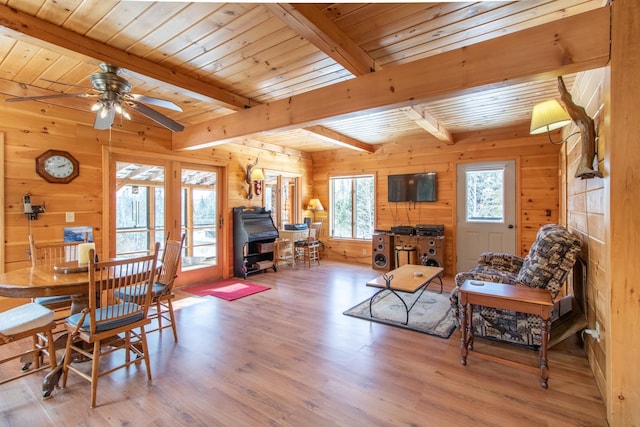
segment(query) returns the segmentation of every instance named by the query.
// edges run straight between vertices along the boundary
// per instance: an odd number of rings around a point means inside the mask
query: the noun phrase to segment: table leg
[[[406,312],[406,319],[404,323],[402,324],[407,325],[408,323],[409,313],[410,309],[407,305],[406,303],[395,290],[389,288],[385,288],[380,290],[370,298],[369,303],[369,307],[370,317],[374,318],[372,311],[372,305],[374,300],[378,295],[386,290],[390,291],[393,294],[402,302],[405,308]]]
[[[542,341],[540,349],[541,382],[540,383],[542,388],[548,388],[548,380],[549,376],[548,369],[548,365],[547,350],[549,335],[549,319],[542,319],[542,335],[541,339]]]
[[[434,278],[437,278],[439,280],[440,284],[440,293],[439,291],[440,295],[443,291],[443,283],[442,278],[440,273],[439,275]]]
[[[460,328],[461,332],[461,341],[460,345],[461,363],[462,365],[466,365],[466,359],[468,354],[467,345],[467,304],[462,302],[461,307],[462,310],[460,318],[461,322]]]
[[[473,305],[468,303],[467,314],[467,338],[466,336],[467,342],[467,348],[470,352],[473,350],[474,340],[473,316]]]

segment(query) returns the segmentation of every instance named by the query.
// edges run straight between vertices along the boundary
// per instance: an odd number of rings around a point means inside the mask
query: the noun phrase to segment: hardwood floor
[[[582,350],[572,338],[551,349],[549,389],[539,387],[539,372],[484,360],[471,351],[466,368],[460,364],[458,331],[448,340],[346,316],[341,313],[372,295],[376,291],[363,283],[379,274],[369,268],[324,260],[317,267],[292,269],[288,267],[248,277],[253,282],[270,286],[270,290],[232,302],[180,292],[177,312],[179,343],[175,344],[170,330],[149,335],[153,381],[148,383],[143,365],[129,368],[100,379],[96,409],[89,409],[90,384],[71,372],[66,389],[56,389],[51,400],[40,399],[40,374],[0,386],[0,425],[7,426],[110,426],[119,425],[142,426],[399,426],[607,426],[604,406]],[[527,349],[487,345],[477,338],[476,349],[501,352],[516,360],[536,361],[537,353]],[[445,281],[445,289],[452,289],[452,279]]]

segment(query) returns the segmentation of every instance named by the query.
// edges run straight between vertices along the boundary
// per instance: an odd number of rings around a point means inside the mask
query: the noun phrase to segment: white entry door
[[[484,251],[516,253],[516,211],[515,160],[497,162],[464,164],[457,165],[457,271],[468,271],[476,265],[479,255]]]

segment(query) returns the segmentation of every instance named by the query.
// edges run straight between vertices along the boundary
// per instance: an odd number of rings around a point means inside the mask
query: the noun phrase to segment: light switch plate
[[[73,212],[66,212],[66,222],[75,222],[75,213]]]

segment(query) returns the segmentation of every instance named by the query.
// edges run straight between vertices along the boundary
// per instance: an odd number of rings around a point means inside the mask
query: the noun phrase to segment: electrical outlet
[[[362,255],[367,255],[367,253],[366,249],[362,249]]]

